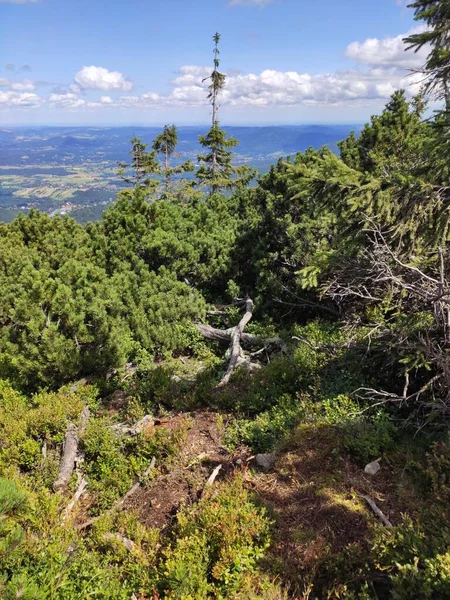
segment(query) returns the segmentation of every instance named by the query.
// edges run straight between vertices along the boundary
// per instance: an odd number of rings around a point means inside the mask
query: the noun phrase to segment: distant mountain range
[[[102,156],[103,160],[111,161],[126,160],[130,146],[129,141],[134,135],[139,137],[148,144],[161,132],[161,127],[127,127],[103,128],[85,127],[38,127],[6,128],[0,129],[0,165],[52,164],[56,165],[79,164],[81,160]],[[343,139],[353,130],[359,131],[361,127],[357,125],[297,125],[295,126],[264,126],[260,127],[224,126],[228,134],[238,139],[237,154],[251,161],[265,161],[274,157],[303,151],[310,147],[317,148],[325,145],[336,152],[338,142]],[[178,128],[179,138],[178,151],[184,156],[189,155],[193,158],[200,149],[198,143],[198,136],[205,133],[208,126],[183,126]]]
[[[0,221],[10,221],[20,212],[27,212],[34,207],[51,215],[68,214],[82,222],[97,219],[125,185],[117,173],[117,162],[129,162],[130,141],[135,135],[149,145],[161,131],[161,127],[130,126],[126,127],[34,127],[0,128]],[[261,127],[223,126],[228,134],[238,140],[239,144],[234,150],[234,163],[252,165],[263,175],[280,157],[293,155],[310,147],[317,148],[327,145],[334,153],[338,151],[338,142],[347,137],[351,130],[360,131],[361,127],[357,125],[300,125],[296,126],[267,126]],[[201,151],[198,141],[198,136],[207,132],[209,126],[178,127],[179,141],[174,164],[190,159],[196,164],[198,155]]]

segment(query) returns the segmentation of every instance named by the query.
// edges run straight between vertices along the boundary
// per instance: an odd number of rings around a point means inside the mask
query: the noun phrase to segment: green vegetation
[[[231,149],[239,144],[235,138],[228,137],[225,131],[220,128],[218,117],[218,98],[225,85],[226,76],[219,71],[219,51],[218,46],[220,39],[220,34],[216,33],[213,37],[214,49],[213,71],[207,79],[210,81],[208,98],[212,107],[212,126],[206,135],[198,137],[200,144],[208,152],[198,156],[198,160],[201,165],[196,174],[199,184],[209,186],[212,193],[232,189],[246,185],[257,174],[254,170],[246,166],[233,166]]]
[[[213,107],[212,130],[200,141],[208,150],[195,176],[208,189],[204,195],[189,181],[173,182],[170,161],[176,150],[176,128],[167,126],[149,151],[139,139],[132,139],[131,165],[123,165],[123,176],[132,187],[121,192],[100,221],[83,226],[66,217],[51,218],[35,210],[0,226],[0,594],[5,599],[274,600],[284,599],[434,600],[450,598],[450,476],[449,397],[450,297],[448,147],[448,105],[424,120],[425,96],[408,100],[402,90],[395,93],[381,115],[374,116],[358,138],[354,133],[340,143],[340,157],[325,148],[280,161],[252,187],[232,166],[231,142],[219,128],[216,102],[225,80],[219,68],[217,33],[209,97]],[[426,21],[430,30],[408,40],[414,47],[430,41],[433,50],[425,69],[430,79],[429,91],[447,92],[449,57],[441,43],[446,30],[444,2],[414,2],[417,18]]]

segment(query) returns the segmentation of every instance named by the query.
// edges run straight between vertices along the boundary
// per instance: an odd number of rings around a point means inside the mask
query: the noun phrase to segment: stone
[[[257,465],[265,469],[271,469],[275,461],[275,455],[273,454],[257,454],[255,457],[255,461]]]
[[[364,472],[369,475],[373,476],[377,474],[380,470],[381,468],[379,462],[380,459],[377,460],[367,464],[365,467]]]

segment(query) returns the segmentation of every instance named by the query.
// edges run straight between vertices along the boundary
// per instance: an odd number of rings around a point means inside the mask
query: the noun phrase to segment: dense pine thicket
[[[398,599],[450,598],[449,510],[450,490],[449,392],[450,302],[449,212],[450,188],[447,151],[449,140],[447,17],[444,1],[421,0],[412,4],[418,19],[428,22],[430,31],[407,39],[414,48],[431,42],[433,51],[424,69],[431,90],[444,100],[444,107],[425,120],[426,96],[407,100],[403,91],[396,92],[380,115],[373,117],[360,134],[341,141],[339,157],[324,147],[279,161],[250,188],[251,171],[232,166],[231,141],[219,127],[216,101],[225,81],[219,69],[217,34],[210,91],[213,114],[211,131],[200,141],[207,149],[194,182],[172,177],[194,169],[190,163],[173,169],[169,162],[176,149],[176,128],[168,125],[149,150],[140,140],[132,139],[131,164],[120,164],[120,174],[133,187],[121,193],[99,222],[81,226],[68,217],[51,218],[37,211],[0,226],[0,584],[1,598],[52,599],[116,598],[229,599],[321,598]],[[196,464],[207,470],[209,458],[188,455],[187,445],[205,408],[212,412],[231,466],[221,482],[203,488],[162,525],[152,526],[131,509],[119,510],[117,503],[138,480],[142,489],[167,485],[172,471],[195,490]],[[247,329],[261,340],[261,350],[247,356],[260,367],[251,373],[236,369],[228,386],[216,388],[224,368],[222,346],[202,338],[195,324],[208,320],[215,328],[232,328],[240,318],[238,298],[253,298],[255,317]],[[66,489],[54,491],[61,455],[75,426],[80,457]],[[248,453],[277,451],[269,492],[263,474],[243,466]],[[368,490],[391,511],[393,528],[376,522],[364,503]],[[373,482],[361,475],[365,463],[381,458],[382,472]],[[130,426],[148,414],[163,424],[129,434]],[[146,467],[156,457],[156,472]]]

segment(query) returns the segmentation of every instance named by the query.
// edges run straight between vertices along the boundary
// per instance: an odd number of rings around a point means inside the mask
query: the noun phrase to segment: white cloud
[[[423,60],[423,56],[418,56],[412,51],[405,53],[402,39],[407,33],[393,38],[367,40],[350,44],[346,51],[347,57],[360,63],[361,67],[326,73],[314,73],[268,69],[255,73],[243,74],[235,70],[230,70],[227,75],[225,87],[219,98],[220,105],[236,108],[268,108],[310,106],[311,105],[357,107],[379,106],[387,100],[396,89],[405,88],[410,96],[419,92],[421,77],[418,73],[411,74],[410,69]],[[182,67],[173,79],[171,91],[165,94],[152,91],[139,95],[121,95],[114,97],[105,94],[96,99],[89,90],[108,92],[130,91],[133,86],[120,72],[113,72],[101,67],[85,67],[78,72],[68,90],[54,90],[46,101],[50,106],[68,110],[116,108],[127,109],[164,109],[189,107],[207,107],[208,77],[212,71],[210,66],[187,65]],[[0,87],[11,88],[6,94],[32,91],[33,82],[29,79],[13,84],[7,79],[0,79]],[[23,94],[23,101],[33,102],[39,96]],[[19,94],[7,98],[19,104]]]
[[[14,91],[10,91],[4,92],[0,91],[0,105],[3,105],[11,107],[37,107],[43,103],[43,99],[37,95],[32,93],[19,93]]]
[[[69,85],[69,87],[70,91],[76,94],[81,94],[83,90],[77,85],[73,83]]]
[[[404,34],[399,35],[395,37],[390,37],[382,39],[372,38],[367,39],[363,42],[354,41],[347,48],[345,53],[348,58],[367,65],[381,65],[398,66],[408,68],[417,68],[424,64],[426,58],[429,52],[429,48],[425,46],[420,49],[417,53],[410,51],[406,51],[407,47],[403,41],[404,38],[412,34],[424,31],[426,27],[417,27]]]
[[[186,66],[182,66],[179,71],[179,75],[171,81],[173,84],[182,86],[196,84],[199,80],[200,82],[204,79],[210,76],[212,69],[211,67],[202,67],[191,65]]]
[[[28,79],[23,79],[25,80],[15,82],[11,82],[10,86],[12,90],[19,91],[34,91],[36,87],[36,86],[33,81],[32,81]]]
[[[49,101],[52,107],[66,108],[69,109],[79,108],[85,105],[85,100],[79,99],[77,95],[73,93],[69,93],[59,94],[54,93],[49,96]]]
[[[229,1],[230,6],[245,5],[257,6],[262,7],[266,6],[274,0],[230,0],[230,3]]]
[[[106,68],[94,66],[84,66],[75,76],[74,80],[76,85],[83,90],[122,91],[131,91],[133,87],[132,82],[125,78],[122,73],[115,71],[110,71]]]
[[[408,75],[404,68],[395,67],[374,67],[366,69],[352,69],[341,72],[314,74],[290,71],[265,70],[260,73],[228,75],[225,88],[220,97],[220,104],[235,107],[244,106],[291,106],[303,104],[338,104],[354,102],[388,99],[395,90],[404,87],[412,94],[418,92],[418,77]],[[162,102],[167,106],[198,106],[206,103],[206,92],[207,82],[202,81],[208,71],[208,67],[196,67],[191,65],[180,69],[180,75],[173,80],[175,87],[167,96],[151,98],[155,103]],[[142,104],[149,104],[150,95],[146,94],[139,99]]]

